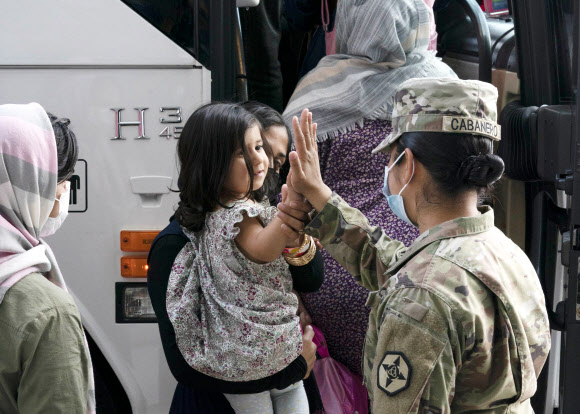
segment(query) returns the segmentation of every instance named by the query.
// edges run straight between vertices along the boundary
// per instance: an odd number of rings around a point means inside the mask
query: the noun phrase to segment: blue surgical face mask
[[[399,161],[405,153],[403,151],[395,161],[390,168],[386,165],[385,170],[384,183],[382,191],[388,202],[391,209],[396,216],[409,224],[413,225],[406,213],[404,206],[403,198],[401,194],[410,182],[413,177],[414,173],[414,159],[413,162],[413,168],[412,175],[408,182],[404,185],[399,194],[391,194],[388,184],[388,176],[389,172]]]

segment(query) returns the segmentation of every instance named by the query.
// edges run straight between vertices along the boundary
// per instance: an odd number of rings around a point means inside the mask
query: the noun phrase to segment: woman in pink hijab
[[[72,174],[78,155],[76,138],[67,127],[69,121],[53,117],[53,123],[40,105],[34,103],[26,105],[0,105],[0,331],[2,335],[0,342],[0,412],[4,414],[29,413],[95,413],[95,397],[91,360],[78,310],[67,290],[64,280],[52,251],[42,238],[56,232],[66,217],[68,210],[68,194],[70,187],[66,179]]]

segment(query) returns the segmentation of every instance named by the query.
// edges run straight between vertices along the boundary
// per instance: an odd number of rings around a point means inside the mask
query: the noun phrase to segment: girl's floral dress
[[[216,378],[232,381],[247,381],[267,377],[283,369],[302,353],[302,339],[299,322],[296,312],[298,304],[296,296],[292,292],[292,280],[286,263],[281,256],[272,262],[264,264],[256,264],[245,257],[238,249],[234,240],[240,231],[236,224],[242,221],[244,216],[257,217],[265,227],[275,216],[278,211],[265,201],[259,204],[248,201],[232,203],[226,208],[207,214],[204,229],[196,234],[183,229],[190,240],[176,258],[172,270],[167,291],[167,311],[176,333],[178,347],[186,360],[194,369]]]

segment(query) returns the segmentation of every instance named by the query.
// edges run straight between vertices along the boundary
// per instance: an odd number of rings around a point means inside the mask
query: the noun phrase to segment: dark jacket
[[[300,32],[309,32],[315,30],[306,52],[299,76],[301,78],[316,66],[321,59],[326,55],[325,33],[322,27],[321,10],[321,0],[286,0],[284,4],[284,8],[283,12],[290,28]],[[329,30],[333,30],[334,28],[336,9],[330,11]]]

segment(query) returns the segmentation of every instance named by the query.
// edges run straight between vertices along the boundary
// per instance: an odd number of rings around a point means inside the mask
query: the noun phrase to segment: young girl
[[[232,381],[246,381],[268,377],[283,369],[298,357],[302,350],[302,339],[296,310],[298,303],[292,290],[292,280],[282,254],[287,245],[295,245],[296,241],[287,239],[281,229],[281,220],[276,217],[276,211],[264,198],[263,186],[267,176],[269,160],[265,151],[260,125],[253,115],[237,104],[209,104],[197,110],[189,119],[183,131],[178,150],[182,168],[179,177],[182,190],[176,216],[190,240],[174,261],[167,292],[167,312],[176,332],[177,344],[186,361],[196,370],[220,379]],[[276,412],[309,413],[306,396],[301,381],[285,389],[256,394],[225,395],[237,413]],[[288,252],[287,261],[295,263],[310,260],[316,249],[307,237],[299,246]],[[298,199],[293,192],[287,198]]]

